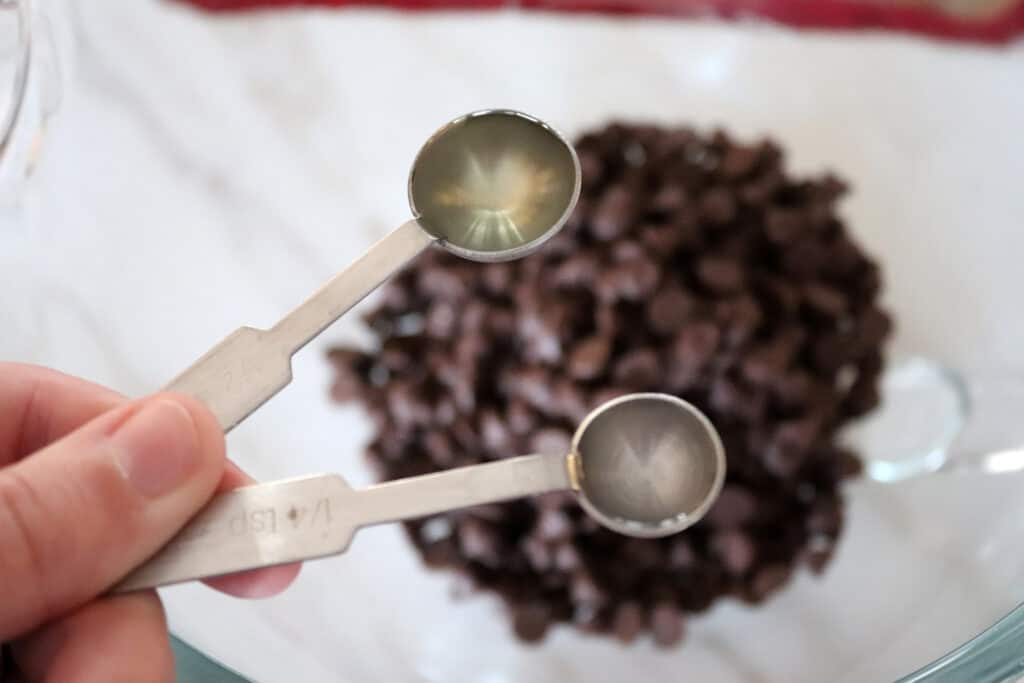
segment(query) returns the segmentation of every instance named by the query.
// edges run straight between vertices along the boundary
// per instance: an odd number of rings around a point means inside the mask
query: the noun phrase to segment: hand
[[[133,402],[91,383],[42,368],[0,362],[0,642],[13,641],[12,652],[20,673],[29,680],[80,681],[174,681],[173,661],[163,609],[155,591],[109,596],[104,594],[113,584],[162,546],[217,491],[248,483],[248,478],[225,459],[224,437],[214,417],[198,400],[166,393]],[[297,575],[298,564],[211,579],[210,585],[235,596],[260,597],[282,591]]]

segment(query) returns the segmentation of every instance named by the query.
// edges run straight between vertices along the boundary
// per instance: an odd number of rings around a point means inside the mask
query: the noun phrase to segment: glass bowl
[[[407,18],[344,14],[322,18],[344,34],[350,23],[420,45],[394,59],[372,51],[366,59],[397,65],[417,54],[421,79],[442,88],[444,104],[394,114],[388,98],[363,105],[370,138],[376,127],[368,112],[387,110],[393,125],[414,125],[473,102],[522,100],[571,134],[610,117],[721,124],[743,136],[769,133],[782,139],[798,172],[833,168],[853,182],[854,194],[842,207],[856,236],[884,263],[887,301],[898,322],[893,354],[923,354],[969,375],[1020,371],[1024,318],[1012,302],[1022,280],[1012,274],[1024,241],[1016,226],[1024,207],[1015,186],[1024,152],[1012,118],[1024,115],[1024,94],[1008,92],[1010,70],[1024,66],[1021,49],[983,50],[892,37],[808,34],[764,27],[703,26],[642,20],[624,23],[594,18],[485,17]],[[690,680],[711,681],[831,681],[835,683],[896,680],[942,656],[994,623],[1024,599],[1024,475],[969,472],[928,476],[896,483],[854,482],[848,486],[848,525],[832,564],[820,579],[800,572],[792,584],[759,609],[726,600],[688,623],[685,644],[667,652],[646,641],[630,646],[557,628],[539,648],[516,643],[494,597],[450,598],[457,586],[450,575],[426,571],[398,528],[366,530],[341,557],[308,566],[292,593],[256,606],[229,604],[189,586],[170,599],[171,613],[180,635],[249,675],[277,680],[283,670],[258,668],[243,648],[204,624],[197,610],[224,609],[237,639],[289,652],[287,668],[302,671],[305,680],[552,681]],[[266,450],[268,427],[318,430],[316,452],[293,453],[304,469],[366,473],[358,457],[369,429],[358,411],[326,407],[321,380],[328,374],[314,351],[296,371],[296,382],[249,426],[250,439]],[[562,36],[578,47],[571,57],[546,48],[512,76],[497,57],[476,58],[474,50],[504,30],[536,50],[544,36]],[[373,97],[382,94],[357,77],[334,73],[327,82]],[[370,159],[377,145],[355,143],[338,133],[338,144],[352,159]],[[466,42],[449,45],[437,57],[424,48],[457,35]],[[352,318],[338,325],[334,338],[359,336]],[[615,58],[605,56],[600,77],[592,73],[605,45],[615,46]],[[427,91],[412,84],[403,101],[422,103]],[[282,419],[316,405],[317,419]],[[466,82],[438,81],[448,64]]]
[[[303,11],[210,17],[169,2],[79,3],[79,104],[65,109],[69,145],[51,150],[75,161],[76,174],[59,174],[46,189],[76,211],[44,211],[50,237],[15,245],[0,356],[52,365],[136,395],[159,387],[236,326],[269,324],[403,219],[405,174],[418,146],[437,125],[462,112],[487,107],[517,107],[551,122],[570,136],[614,118],[726,128],[743,140],[769,134],[785,145],[794,174],[833,170],[852,182],[853,193],[841,208],[857,238],[884,263],[887,305],[897,316],[893,353],[929,357],[968,376],[1024,372],[1024,317],[1020,308],[1024,161],[1023,45],[983,49],[891,35],[804,33],[769,26],[499,12],[425,15],[372,11]],[[859,480],[848,485],[848,525],[832,564],[820,579],[801,572],[785,590],[756,610],[727,600],[688,622],[685,643],[664,651],[645,639],[630,646],[556,627],[541,646],[517,643],[494,597],[451,595],[462,590],[449,574],[426,571],[398,526],[365,529],[342,556],[308,564],[290,591],[259,603],[234,600],[194,584],[163,590],[172,629],[188,645],[253,680],[470,682],[675,680],[861,683],[898,680],[955,650],[1024,602],[1024,475],[967,472],[929,475],[893,484]],[[294,383],[229,436],[229,451],[260,480],[338,470],[356,486],[372,481],[360,454],[371,431],[364,415],[328,403],[326,348],[362,337],[352,314],[294,359]],[[997,681],[1022,664],[1019,618],[943,661],[948,680]],[[115,149],[118,165],[100,163]]]
[[[59,106],[62,90],[57,44],[63,37],[60,33],[60,13],[54,18],[53,3],[25,0],[6,0],[0,3],[0,220],[8,220],[18,215],[28,179],[32,176],[42,157],[47,129]]]

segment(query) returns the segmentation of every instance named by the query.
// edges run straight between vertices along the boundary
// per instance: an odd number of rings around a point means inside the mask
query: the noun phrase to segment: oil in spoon
[[[486,112],[465,117],[451,124],[442,136],[428,143],[416,160],[410,182],[410,202],[421,224],[429,231],[453,245],[477,252],[503,252],[534,241],[565,219],[566,207],[572,207],[578,180],[570,170],[576,163],[571,151],[559,137],[550,133],[544,124],[524,115],[510,116],[504,113]]]

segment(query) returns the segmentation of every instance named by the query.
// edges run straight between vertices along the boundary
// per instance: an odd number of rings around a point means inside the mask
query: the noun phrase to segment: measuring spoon
[[[407,188],[414,218],[397,228],[269,330],[242,327],[224,339],[164,388],[197,397],[211,409],[226,433],[291,381],[291,356],[432,243],[460,257],[485,262],[517,259],[535,250],[559,230],[573,210],[580,192],[580,167],[574,148],[556,131],[536,118],[511,110],[484,110],[460,117],[439,130],[424,145],[414,161]]]
[[[635,537],[660,537],[680,532],[695,523],[707,512],[721,490],[727,465],[720,437],[706,417],[692,405],[671,395],[646,393],[623,396],[599,406],[586,417],[576,431],[568,455],[529,455],[408,478],[354,490],[338,475],[328,474],[250,486],[219,494],[162,549],[123,580],[114,591],[123,592],[343,553],[357,528],[425,516],[454,509],[560,490],[571,489],[586,512],[607,528]]]

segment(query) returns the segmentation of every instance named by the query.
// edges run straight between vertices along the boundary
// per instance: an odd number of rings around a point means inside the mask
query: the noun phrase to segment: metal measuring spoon
[[[568,455],[529,455],[383,483],[356,491],[339,476],[330,474],[250,486],[219,494],[158,553],[124,579],[114,590],[123,592],[337,554],[346,550],[357,528],[425,516],[454,509],[566,489],[572,490],[585,510],[606,528],[635,537],[658,537],[676,533],[696,523],[708,510],[723,486],[726,464],[722,442],[708,419],[689,403],[666,394],[632,394],[604,403],[588,415],[576,431]]]
[[[242,327],[223,340],[164,388],[197,397],[209,406],[226,433],[291,381],[290,357],[432,243],[463,258],[487,262],[517,259],[535,250],[558,231],[570,215],[580,192],[580,166],[573,147],[550,126],[526,114],[508,110],[491,110],[472,113],[454,120],[434,134],[421,149],[410,173],[408,193],[414,219],[401,225],[269,330]]]

